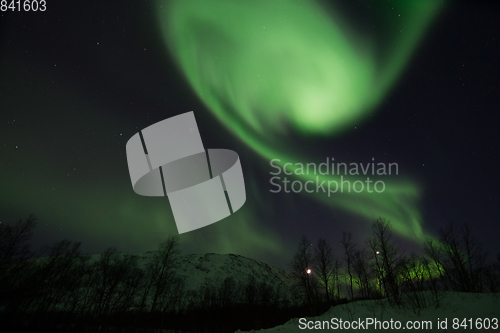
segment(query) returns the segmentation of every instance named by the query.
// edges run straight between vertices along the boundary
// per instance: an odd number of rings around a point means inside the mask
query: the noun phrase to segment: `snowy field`
[[[500,294],[484,294],[444,292],[440,294],[440,306],[431,305],[423,309],[415,309],[411,307],[399,308],[389,306],[386,299],[380,300],[358,301],[333,307],[321,316],[304,318],[295,318],[280,326],[257,332],[300,332],[309,331],[313,332],[332,331],[361,331],[365,332],[378,331],[384,331],[389,332],[405,330],[417,330],[421,332],[466,332],[477,331],[500,332]]]

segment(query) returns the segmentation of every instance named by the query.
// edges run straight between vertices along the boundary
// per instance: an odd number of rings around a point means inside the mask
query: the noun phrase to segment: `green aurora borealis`
[[[2,159],[0,163],[0,206],[3,212],[0,222],[4,223],[7,216],[12,221],[34,214],[39,221],[36,233],[38,241],[34,244],[41,245],[65,239],[81,241],[85,250],[92,253],[104,251],[108,247],[117,247],[119,251],[140,252],[156,249],[159,243],[169,235],[178,234],[168,201],[164,198],[140,197],[133,192],[128,173],[125,152],[126,140],[138,130],[135,124],[117,113],[108,113],[101,98],[85,94],[89,90],[75,91],[67,75],[56,73],[54,83],[45,78],[43,69],[23,67],[17,59],[7,59],[0,68],[0,77],[17,77],[8,89],[22,93],[5,95],[1,100],[9,123],[0,134],[3,142],[16,143],[2,146]],[[277,234],[268,228],[254,224],[256,205],[248,203],[241,210],[241,214],[236,214],[198,232],[190,232],[181,236],[182,245],[187,253],[239,253],[248,256],[282,256],[286,251],[286,247]],[[249,185],[246,193],[253,191]]]
[[[166,0],[122,2],[89,1],[83,2],[50,2],[50,9],[42,13],[4,13],[0,22],[0,223],[10,223],[33,214],[40,221],[34,235],[35,246],[67,239],[82,242],[83,252],[100,253],[113,245],[120,251],[137,253],[156,249],[159,243],[177,231],[168,199],[139,196],[133,191],[127,166],[126,144],[130,137],[148,126],[179,114],[193,110],[205,147],[231,149],[240,155],[248,200],[238,212],[214,224],[179,236],[184,253],[234,253],[285,268],[303,234],[314,242],[324,236],[338,252],[342,230],[351,233],[359,246],[370,231],[370,222],[381,216],[390,221],[405,252],[418,251],[422,240],[449,223],[474,222],[474,228],[489,247],[497,246],[500,199],[495,181],[500,159],[494,159],[498,151],[498,53],[497,5],[445,1],[291,0],[220,0],[196,1]],[[324,193],[271,193],[271,159],[287,163],[322,163],[334,157],[336,163],[399,163],[399,176],[382,176],[386,186],[384,193],[337,193],[329,197]],[[292,181],[315,181],[315,175],[287,176]],[[320,181],[340,181],[337,175],[319,175]],[[351,182],[367,177],[348,175]]]
[[[287,144],[286,133],[290,130],[299,132],[305,136],[335,137],[351,129],[373,112],[398,79],[433,19],[443,4],[438,1],[393,1],[389,10],[401,20],[388,33],[390,51],[382,50],[376,45],[374,37],[358,31],[337,13],[329,16],[322,7],[311,1],[241,1],[219,0],[201,2],[178,0],[169,2],[158,1],[159,15],[166,42],[196,94],[228,129],[267,160],[280,159],[282,164],[307,160],[302,153]],[[416,183],[401,176],[387,181],[385,193],[353,193],[332,198],[316,194],[317,200],[364,217],[369,221],[378,216],[384,216],[393,223],[394,230],[403,236],[419,241],[424,239],[421,214],[418,208],[421,190]],[[321,181],[340,181],[338,176],[320,176]],[[314,180],[314,175],[300,175],[305,180]]]

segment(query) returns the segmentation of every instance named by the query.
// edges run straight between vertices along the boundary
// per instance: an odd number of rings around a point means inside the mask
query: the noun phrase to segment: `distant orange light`
[[[307,274],[311,274],[311,269],[307,269]]]

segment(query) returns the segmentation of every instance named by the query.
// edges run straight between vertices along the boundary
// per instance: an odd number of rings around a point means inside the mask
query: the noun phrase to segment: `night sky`
[[[499,151],[500,109],[500,3],[493,1],[337,1],[313,3],[308,1],[109,1],[48,1],[46,12],[2,12],[0,24],[0,222],[10,223],[34,213],[39,222],[34,238],[36,246],[66,239],[81,241],[85,252],[98,253],[113,245],[123,252],[142,252],[155,249],[162,240],[177,232],[168,198],[139,196],[132,190],[124,146],[132,135],[156,122],[193,110],[205,148],[228,148],[240,154],[248,199],[241,209],[224,220],[180,236],[183,253],[236,253],[285,268],[303,234],[315,242],[321,236],[336,244],[344,231],[351,231],[358,245],[369,234],[370,222],[382,216],[390,220],[402,247],[410,252],[445,225],[468,223],[490,253],[499,253],[498,237],[500,233]],[[399,175],[377,177],[386,183],[384,193],[284,193],[272,193],[270,160],[322,164],[327,158],[346,163],[398,163]],[[287,176],[302,183],[316,176]],[[324,180],[337,180],[331,175]]]

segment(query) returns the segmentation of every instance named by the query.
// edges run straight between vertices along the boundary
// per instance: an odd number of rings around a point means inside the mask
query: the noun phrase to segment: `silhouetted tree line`
[[[394,242],[390,223],[381,217],[373,222],[371,234],[361,246],[355,245],[351,233],[342,233],[341,253],[335,254],[326,239],[319,239],[315,247],[304,235],[290,264],[295,288],[291,293],[287,286],[271,283],[256,276],[249,276],[245,282],[230,277],[212,282],[207,281],[197,290],[189,290],[177,272],[181,257],[178,238],[170,237],[144,259],[128,254],[123,254],[112,248],[97,256],[82,255],[80,243],[64,240],[43,248],[35,253],[30,247],[30,238],[37,221],[32,217],[12,225],[0,224],[0,328],[2,332],[39,330],[57,332],[149,332],[164,329],[181,332],[229,332],[274,327],[292,318],[320,314],[333,305],[359,299],[386,299],[394,306],[409,308],[416,312],[429,305],[440,306],[444,291],[471,292],[498,292],[500,288],[500,254],[494,262],[488,261],[486,253],[467,225],[457,228],[451,225],[440,230],[438,238],[425,241],[422,254],[405,255]]]
[[[181,332],[233,332],[239,329],[247,330],[271,327],[284,323],[293,317],[302,316],[306,309],[282,286],[264,282],[251,275],[247,281],[237,281],[231,277],[205,285],[195,291],[186,289],[184,281],[175,273],[181,259],[178,238],[172,237],[161,243],[157,251],[149,253],[146,260],[130,254],[123,254],[112,248],[97,256],[82,255],[80,243],[64,240],[34,252],[30,247],[30,238],[36,225],[36,218],[30,217],[13,225],[0,224],[0,332],[40,330],[50,332],[149,332],[164,329]]]
[[[290,264],[296,284],[297,292],[303,303],[308,305],[311,314],[319,314],[332,305],[358,299],[377,299],[386,298],[392,306],[411,308],[415,312],[430,305],[438,307],[444,295],[443,291],[468,292],[500,292],[500,253],[495,262],[487,261],[488,257],[481,244],[466,224],[459,228],[451,225],[440,230],[438,239],[427,239],[423,245],[423,252],[418,254],[405,255],[394,241],[390,222],[380,218],[372,223],[372,232],[361,247],[355,244],[351,233],[343,233],[341,241],[342,253],[335,255],[326,239],[320,239],[315,247],[304,235]]]

